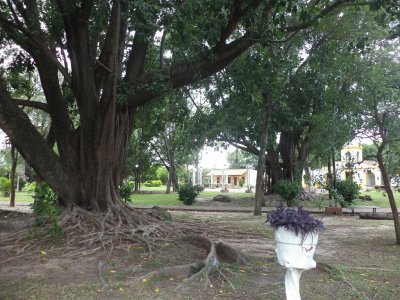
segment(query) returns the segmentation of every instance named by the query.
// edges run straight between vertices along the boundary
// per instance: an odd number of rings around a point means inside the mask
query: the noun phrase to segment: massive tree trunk
[[[283,178],[283,174],[281,166],[279,159],[279,152],[278,150],[271,147],[270,146],[267,150],[267,160],[266,160],[268,176],[271,178],[271,185],[273,188],[273,185]]]
[[[393,192],[390,185],[390,181],[383,159],[383,151],[386,145],[383,141],[379,147],[378,146],[377,158],[380,170],[381,170],[381,174],[385,188],[386,193],[387,193],[392,212],[393,216],[395,231],[396,238],[396,242],[399,246],[400,244],[400,224],[399,213],[397,207],[396,202],[394,198]]]

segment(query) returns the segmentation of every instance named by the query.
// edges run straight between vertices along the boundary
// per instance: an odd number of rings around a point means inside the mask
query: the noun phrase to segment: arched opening
[[[373,173],[369,170],[368,172],[367,170],[366,177],[366,185],[369,186],[375,186],[375,174]]]

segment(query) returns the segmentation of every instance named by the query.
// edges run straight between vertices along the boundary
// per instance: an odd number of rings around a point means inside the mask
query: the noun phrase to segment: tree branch
[[[346,6],[345,5],[351,0],[338,0],[333,3],[332,4],[327,6],[320,11],[320,13],[315,16],[310,20],[294,25],[286,27],[285,30],[287,32],[297,32],[301,30],[309,27],[317,20],[322,18],[331,12],[340,7]]]
[[[169,70],[162,70],[147,75],[137,80],[134,86],[138,87],[135,92],[128,100],[129,106],[133,107],[141,105],[160,95],[160,90],[153,90],[146,88],[146,84],[149,84],[157,78],[161,78],[160,83],[170,85],[174,88],[178,88],[189,84],[195,81],[209,76],[223,69],[233,60],[239,56],[255,43],[257,40],[257,35],[254,33],[246,33],[245,35],[230,43],[217,48],[213,48],[209,56],[204,57],[202,61],[189,64],[183,64],[171,67]]]
[[[61,159],[57,156],[32,124],[27,116],[10,97],[1,83],[0,86],[0,127],[7,135],[22,155],[42,178],[63,198],[74,199],[75,195],[73,189],[65,189],[65,183],[74,187],[75,174],[70,174],[63,164]]]
[[[13,100],[18,106],[35,108],[38,109],[42,110],[46,112],[49,112],[48,106],[46,103],[34,101],[23,99],[18,99],[14,98]]]

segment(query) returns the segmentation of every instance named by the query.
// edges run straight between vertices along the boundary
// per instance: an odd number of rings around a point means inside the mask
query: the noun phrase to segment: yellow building
[[[379,189],[383,185],[382,180],[381,172],[378,165],[377,161],[367,160],[363,160],[362,145],[349,145],[344,147],[341,151],[341,161],[336,163],[336,167],[339,168],[338,178],[342,180],[347,179],[351,177],[356,182],[357,182],[362,190],[368,190]]]
[[[350,178],[359,185],[361,190],[380,190],[383,186],[381,173],[377,161],[365,160],[363,158],[362,146],[360,145],[349,144],[341,149],[341,160],[335,162],[336,178],[340,180],[345,180]],[[322,176],[326,178],[328,171],[327,167],[317,170],[311,170],[311,176],[316,178]]]

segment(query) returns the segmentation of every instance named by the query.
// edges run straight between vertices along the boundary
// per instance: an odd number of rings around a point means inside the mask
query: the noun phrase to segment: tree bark
[[[328,169],[327,180],[328,190],[329,196],[328,194],[329,200],[329,207],[331,207],[333,206],[332,199],[332,173],[331,164],[331,160],[329,157],[328,162]]]
[[[12,164],[10,176],[10,207],[15,207],[15,194],[16,190],[15,185],[16,174],[16,170],[18,158],[18,153],[14,145],[12,143],[11,146],[11,158]]]
[[[257,169],[256,186],[255,199],[254,216],[261,215],[263,203],[265,202],[264,191],[263,186],[264,188],[264,176],[266,169],[266,161],[267,139],[272,115],[273,107],[269,98],[269,95],[264,95],[266,98],[266,106],[264,110],[264,116],[262,119],[262,129],[260,139],[260,149],[258,157]]]
[[[381,174],[384,184],[386,192],[387,193],[393,216],[395,230],[396,242],[399,246],[400,244],[400,222],[399,215],[395,199],[394,198],[393,192],[391,188],[390,183],[389,177],[386,170],[383,159],[383,151],[386,145],[383,141],[379,147],[378,146],[377,158],[380,170],[381,170]]]
[[[336,180],[337,182],[336,170],[335,153],[334,149],[332,152],[331,159],[332,157],[332,187],[336,192]],[[337,207],[337,201],[335,197],[334,202],[334,206]]]

